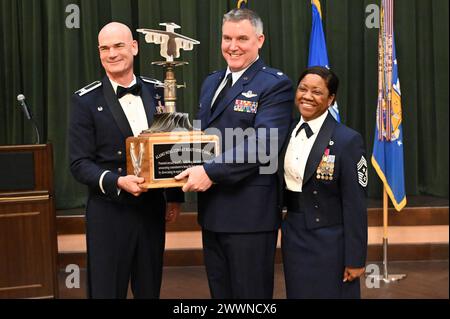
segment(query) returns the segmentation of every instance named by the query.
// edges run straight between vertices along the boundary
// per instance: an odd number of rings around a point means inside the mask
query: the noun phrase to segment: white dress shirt
[[[148,129],[148,125],[147,118],[142,100],[140,96],[136,96],[131,94],[127,94],[118,100],[126,116],[132,130],[134,137],[138,136],[142,131]],[[99,187],[103,194],[106,194],[103,186],[103,180],[105,175],[111,171],[107,170],[101,174],[99,181]],[[116,95],[119,84],[110,79],[109,79]],[[133,74],[133,81],[126,87],[130,87],[136,84],[136,78]],[[117,192],[119,196],[121,191],[118,187]]]
[[[131,94],[127,94],[118,100],[124,112],[131,127],[134,136],[136,137],[144,130],[148,129],[148,125],[147,118],[142,100],[140,96],[136,96]],[[119,84],[110,79],[112,85],[115,93],[117,93],[117,88]],[[137,77],[133,76],[133,81],[126,87],[132,87],[136,82],[136,78]]]
[[[245,72],[249,67],[259,59],[259,55],[253,63],[252,63],[246,68],[238,72],[231,72],[230,68],[228,67],[223,80],[216,91],[211,103],[211,107],[213,106],[215,101],[222,90],[226,84],[227,81],[226,81],[228,74],[232,73],[232,82],[231,86],[233,86]]]
[[[286,188],[291,191],[298,192],[302,192],[302,188],[305,169],[309,155],[320,130],[328,114],[328,111],[319,117],[313,120],[307,122],[314,134],[308,139],[304,129],[296,136],[297,131],[305,121],[301,117],[301,119],[293,131],[291,135],[285,157],[284,166],[284,177],[286,184]]]

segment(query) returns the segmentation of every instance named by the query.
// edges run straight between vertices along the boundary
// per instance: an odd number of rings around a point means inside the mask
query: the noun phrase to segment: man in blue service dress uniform
[[[178,178],[188,177],[187,184],[183,187],[183,191],[198,191],[199,222],[202,228],[204,258],[212,298],[273,298],[274,261],[280,217],[277,207],[277,189],[276,166],[277,157],[288,131],[293,103],[292,82],[280,71],[267,67],[257,54],[264,41],[262,20],[255,13],[247,9],[235,9],[223,16],[222,53],[228,65],[227,69],[210,75],[205,80],[201,91],[198,117],[201,121],[201,128],[209,133],[220,132],[222,154],[212,161],[201,166],[193,167],[180,174]],[[234,129],[237,136],[241,130],[249,134],[239,142],[226,134]],[[273,167],[261,160],[264,156],[271,159]]]
[[[133,72],[133,61],[138,52],[138,47],[129,28],[122,24],[113,22],[105,26],[98,35],[100,58],[106,73],[106,77],[76,92],[71,101],[72,107],[69,133],[70,155],[70,165],[73,176],[80,182],[90,187],[86,213],[86,222],[88,265],[88,295],[92,298],[126,298],[129,281],[135,298],[158,298],[160,290],[165,238],[165,219],[172,221],[179,212],[183,194],[179,189],[172,191],[141,189],[140,184],[145,180],[126,172],[126,137],[136,136],[149,127],[162,94],[155,89],[155,81],[144,77],[136,77]]]

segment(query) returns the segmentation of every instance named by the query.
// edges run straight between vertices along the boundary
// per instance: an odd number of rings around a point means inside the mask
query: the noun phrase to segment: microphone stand
[[[40,144],[40,135],[38,127],[36,122],[33,117],[31,112],[28,108],[25,102],[25,97],[22,93],[17,96],[17,100],[20,104],[22,108],[22,111],[27,119],[31,122],[35,132],[36,136],[36,143],[34,144]]]
[[[32,118],[30,120],[32,124],[32,125],[34,128],[36,135],[36,137],[37,139],[35,144],[40,144],[40,138],[39,129],[38,129],[36,121]]]

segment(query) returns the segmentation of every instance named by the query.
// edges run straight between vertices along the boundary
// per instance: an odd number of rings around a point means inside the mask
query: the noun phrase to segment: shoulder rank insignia
[[[364,156],[362,156],[360,161],[358,162],[357,166],[358,180],[359,184],[363,187],[367,187],[368,183],[368,167],[367,162]]]
[[[102,82],[100,81],[96,81],[92,83],[75,92],[75,94],[79,95],[80,97],[88,93],[101,86],[102,86]]]
[[[284,77],[285,75],[284,73],[279,70],[267,67],[263,67],[262,70],[267,73],[271,74],[277,77]]]
[[[164,85],[164,83],[156,79],[149,78],[144,76],[139,77],[141,78],[143,82],[154,84],[155,86],[159,86],[163,87]]]
[[[242,93],[243,96],[247,98],[251,98],[256,97],[259,95],[255,94],[250,90],[250,91]]]

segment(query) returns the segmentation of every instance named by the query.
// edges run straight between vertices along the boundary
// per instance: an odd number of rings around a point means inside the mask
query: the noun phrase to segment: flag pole
[[[388,196],[385,185],[383,188],[383,226],[384,230],[383,235],[383,275],[374,276],[377,281],[382,281],[386,283],[396,282],[405,278],[408,275],[404,274],[389,275],[388,270]]]
[[[392,118],[395,114],[392,108],[392,98],[400,105],[400,89],[395,87],[395,83],[399,84],[397,69],[394,37],[393,24],[393,10],[394,0],[381,0],[380,29],[378,41],[379,47],[378,71],[379,69],[377,116],[377,123],[375,132],[374,149],[372,157],[372,163],[377,173],[383,182],[383,275],[369,275],[376,281],[383,281],[387,283],[398,281],[405,278],[406,274],[393,275],[389,275],[388,270],[388,202],[390,197],[396,209],[399,211],[406,205],[406,198],[404,194],[403,155],[402,141],[401,140],[394,144],[392,125]],[[393,174],[385,171],[385,161],[392,160],[394,155],[401,156],[402,161],[401,168],[397,167],[396,172],[402,174]],[[396,190],[403,192],[403,200],[398,204],[390,183],[395,179],[401,187]],[[398,128],[398,137],[402,134],[401,125]],[[402,148],[393,148],[397,145]],[[401,118],[401,113],[396,115]],[[396,74],[394,80],[392,74]]]
[[[383,280],[385,281],[389,279],[387,264],[387,259],[388,237],[388,197],[387,193],[386,188],[387,187],[383,186],[383,226],[384,230],[383,241]]]

